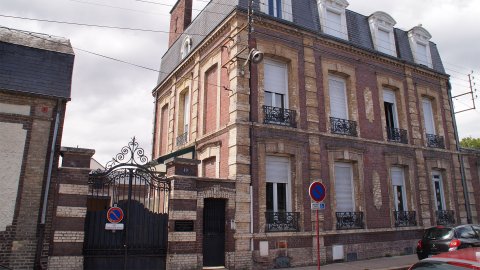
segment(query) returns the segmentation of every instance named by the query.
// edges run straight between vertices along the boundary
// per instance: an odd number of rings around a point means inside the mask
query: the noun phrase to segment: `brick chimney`
[[[170,12],[171,16],[170,27],[169,44],[169,48],[173,44],[189,25],[192,19],[192,0],[178,0],[176,4],[175,4]]]

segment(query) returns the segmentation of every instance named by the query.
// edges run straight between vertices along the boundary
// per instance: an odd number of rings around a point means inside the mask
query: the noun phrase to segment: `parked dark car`
[[[417,245],[417,255],[420,260],[439,253],[446,252],[469,247],[480,247],[480,225],[459,225],[461,226],[453,227],[437,226],[426,229],[422,238]]]
[[[467,248],[463,249],[432,256],[432,257],[422,260],[416,263],[409,268],[409,270],[480,270],[480,248],[476,247],[474,248]]]

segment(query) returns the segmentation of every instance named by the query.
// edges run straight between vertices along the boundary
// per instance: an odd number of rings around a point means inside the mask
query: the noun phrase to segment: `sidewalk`
[[[363,270],[386,269],[407,269],[413,264],[418,261],[417,254],[400,256],[390,257],[385,257],[373,259],[356,261],[350,262],[334,263],[325,265],[321,265],[321,270]],[[308,266],[306,267],[301,267],[287,268],[285,269],[298,270],[317,270],[317,266]]]

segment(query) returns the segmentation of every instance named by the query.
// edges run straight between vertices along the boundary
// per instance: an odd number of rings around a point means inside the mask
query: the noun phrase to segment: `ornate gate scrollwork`
[[[165,259],[167,248],[168,203],[170,188],[170,183],[161,172],[157,172],[154,163],[148,161],[143,149],[139,147],[138,142],[133,138],[112,160],[107,163],[105,169],[101,169],[91,172],[89,176],[89,193],[87,205],[87,215],[85,223],[84,255],[85,259],[84,263],[85,269],[165,269]],[[106,215],[108,207],[117,206],[123,209],[125,216],[123,221],[124,229],[120,231],[110,231],[105,228],[107,222]]]

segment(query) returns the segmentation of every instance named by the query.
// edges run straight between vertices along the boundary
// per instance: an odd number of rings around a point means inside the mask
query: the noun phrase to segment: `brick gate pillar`
[[[90,161],[95,151],[91,149],[87,149],[66,147],[61,147],[62,165],[59,169],[54,204],[53,223],[51,235],[52,243],[49,256],[48,265],[48,269],[83,269],[83,258],[82,254],[84,237],[84,225],[87,208],[88,180],[90,169]]]
[[[196,184],[197,172],[199,161],[190,159],[173,158],[165,162],[167,170],[167,176],[171,181],[171,188],[169,202],[169,218],[168,247],[166,265],[167,269],[195,269],[202,263],[198,261],[197,240],[198,225],[197,214],[197,195]]]

